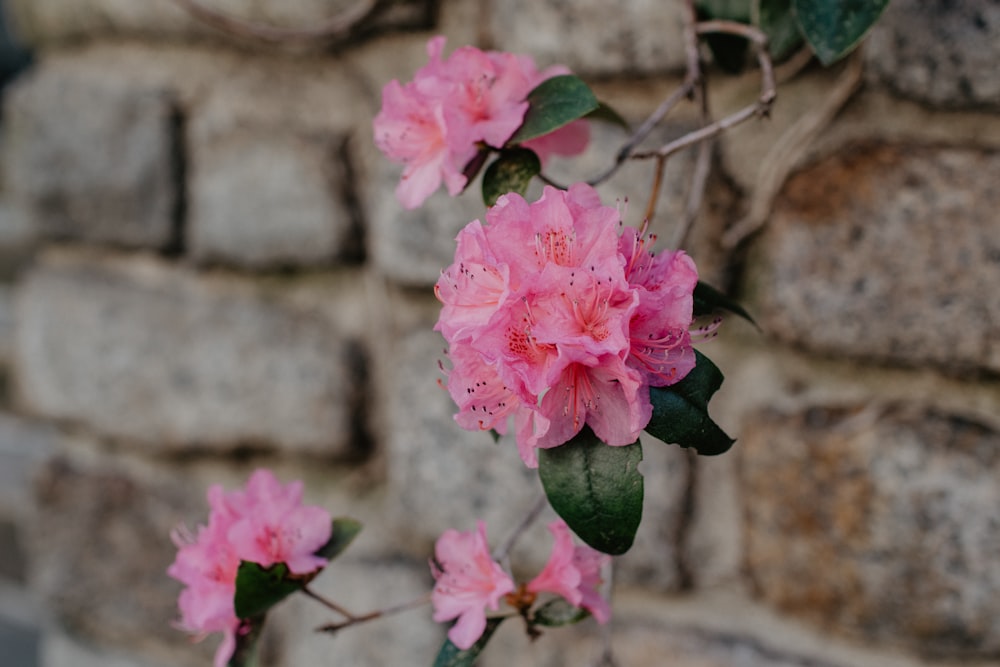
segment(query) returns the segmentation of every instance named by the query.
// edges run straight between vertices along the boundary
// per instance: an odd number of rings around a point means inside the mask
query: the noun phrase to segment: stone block
[[[655,74],[683,69],[685,61],[681,36],[682,16],[681,6],[675,3],[635,2],[618,5],[592,0],[575,2],[571,5],[555,0],[508,0],[492,4],[488,23],[496,49],[529,54],[542,66],[564,64],[579,75]],[[572,35],[572,39],[552,39],[557,35]]]
[[[180,585],[164,573],[177,552],[168,535],[187,516],[196,514],[195,506],[204,506],[204,492],[178,471],[158,467],[155,478],[135,474],[105,460],[98,466],[58,459],[47,468],[37,487],[37,517],[30,532],[31,578],[34,593],[41,598],[51,619],[67,634],[94,647],[86,650],[74,642],[42,642],[43,665],[47,667],[93,664],[192,666],[209,662],[213,643],[194,644],[171,625],[178,615],[176,606]],[[109,653],[109,648],[143,658],[117,658]]]
[[[189,665],[193,667],[200,663],[193,661],[151,660],[145,656],[130,654],[121,650],[108,650],[90,645],[59,631],[48,631],[42,637],[38,651],[39,657],[36,667],[185,667]]]
[[[46,236],[160,249],[173,243],[179,195],[176,109],[168,91],[156,86],[118,80],[110,70],[74,71],[43,65],[12,86],[5,98],[4,182],[11,198],[25,206],[29,224]]]
[[[796,413],[764,413],[744,427],[739,452],[741,489],[745,504],[746,566],[757,596],[783,612],[832,632],[940,657],[996,659],[1000,654],[1000,565],[994,555],[1000,543],[1000,529],[994,509],[1000,501],[998,432],[963,418],[914,406],[879,407],[874,404],[861,407],[816,407]]]
[[[196,145],[193,152],[189,226],[187,239],[189,251],[198,261],[221,261],[251,268],[290,265],[316,265],[359,256],[364,245],[360,226],[340,195],[352,185],[345,175],[343,146],[321,141],[306,142],[295,137],[241,133],[222,141]]]
[[[294,281],[262,287],[246,280],[179,269],[153,259],[59,252],[47,255],[19,286],[16,353],[17,389],[21,404],[38,415],[80,423],[108,436],[124,439],[150,449],[263,447],[337,457],[356,456],[363,438],[361,401],[364,355],[329,315],[314,303],[296,302]],[[339,288],[327,284],[326,305],[334,311],[358,313],[337,308]]]
[[[1000,153],[965,149],[871,144],[847,149],[798,173],[787,183],[749,262],[747,306],[768,334],[817,352],[921,367],[930,364],[956,373],[971,369],[1000,370],[1000,294],[983,286],[1000,284],[1000,222],[995,214],[1000,204],[995,175],[1000,172]]]
[[[1000,79],[996,75],[996,63],[1000,57],[1000,7],[990,0],[971,0],[956,5],[922,2],[918,0],[904,0],[891,3],[872,31],[865,54],[867,63],[883,82],[903,95],[940,108],[1000,108]]]
[[[427,27],[432,6],[429,0],[402,0],[382,5],[356,29],[329,39],[311,40],[293,39],[283,40],[256,39],[242,31],[237,34],[220,30],[193,16],[169,0],[159,0],[137,3],[126,0],[93,0],[83,4],[68,0],[12,0],[8,4],[18,35],[37,46],[97,36],[136,36],[164,38],[208,37],[217,40],[221,37],[236,38],[240,43],[271,47],[284,45],[289,50],[301,50],[312,43],[314,48],[385,30]],[[249,23],[269,28],[311,31],[339,16],[356,14],[358,5],[348,0],[222,0],[213,3],[199,2],[202,6],[230,17],[234,23]]]

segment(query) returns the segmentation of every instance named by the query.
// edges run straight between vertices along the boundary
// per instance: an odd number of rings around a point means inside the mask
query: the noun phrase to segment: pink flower
[[[539,200],[530,204],[516,194],[503,195],[486,214],[486,223],[472,222],[459,232],[454,263],[443,271],[434,291],[443,305],[436,327],[449,343],[448,389],[460,409],[455,419],[466,429],[494,429],[504,434],[509,416],[515,419],[519,452],[527,465],[537,467],[535,448],[561,446],[588,425],[603,442],[615,446],[632,444],[652,416],[648,387],[669,385],[682,379],[695,365],[690,333],[696,269],[690,259],[681,251],[654,255],[647,249],[652,240],[630,227],[622,230],[618,209],[602,205],[595,190],[578,183],[563,192],[547,186]]]
[[[429,41],[427,47],[429,62],[415,73],[413,81],[402,85],[395,79],[384,86],[382,107],[373,124],[375,145],[390,159],[405,166],[396,195],[406,209],[416,208],[444,182],[450,195],[457,195],[468,183],[463,170],[483,145],[500,149],[521,125],[528,107],[527,94],[546,78],[569,72],[563,67],[552,67],[540,72],[529,57],[499,52],[485,52],[470,46],[458,48],[447,58],[442,58],[445,38],[438,36]],[[551,153],[574,155],[584,150],[589,140],[589,128],[585,122],[577,121],[550,134],[524,143],[544,160]]]
[[[600,572],[603,566],[610,562],[610,556],[601,553],[587,546],[575,546],[568,526],[561,520],[556,520],[547,526],[555,539],[552,553],[546,565],[536,578],[527,584],[527,590],[535,593],[550,592],[559,595],[575,606],[587,609],[599,623],[604,624],[610,617],[610,607],[598,590],[602,583]]]
[[[448,632],[449,639],[460,649],[468,649],[480,638],[486,627],[486,607],[497,611],[501,597],[514,591],[514,581],[491,557],[488,549],[485,526],[482,521],[478,521],[476,531],[460,532],[450,529],[444,532],[436,543],[434,560],[431,564],[431,570],[436,582],[432,595],[433,617],[436,622],[458,619]]]
[[[179,552],[166,573],[186,586],[177,600],[181,616],[178,626],[201,637],[219,631],[225,636],[215,655],[214,667],[224,667],[232,656],[242,624],[235,612],[234,601],[237,571],[241,561],[251,561],[267,567],[280,562],[286,564],[291,572],[298,574],[310,573],[324,566],[327,561],[313,554],[328,541],[331,530],[331,516],[321,508],[301,505],[302,483],[295,481],[283,487],[270,471],[261,469],[253,473],[245,491],[225,492],[219,484],[211,486],[207,493],[210,510],[208,526],[199,526],[195,535],[180,527],[171,534]]]

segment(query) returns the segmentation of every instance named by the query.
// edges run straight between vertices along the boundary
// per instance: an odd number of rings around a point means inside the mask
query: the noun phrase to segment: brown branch
[[[345,37],[351,30],[372,17],[386,4],[386,0],[362,0],[347,10],[316,25],[306,28],[286,28],[244,20],[204,6],[200,0],[172,0],[176,5],[201,22],[227,34],[274,43],[298,41],[327,41]]]
[[[657,160],[654,176],[653,184],[651,189],[650,196],[643,219],[646,223],[650,223],[654,217],[662,184],[662,180],[665,169],[666,159]]]

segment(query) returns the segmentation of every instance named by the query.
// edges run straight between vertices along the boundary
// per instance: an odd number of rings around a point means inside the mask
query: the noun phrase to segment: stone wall
[[[370,127],[386,80],[411,77],[429,36],[531,53],[543,64],[566,63],[634,121],[649,113],[682,76],[679,11],[673,2],[400,0],[334,39],[267,42],[219,33],[165,0],[7,0],[7,11],[35,52],[35,64],[4,90],[0,171],[0,399],[0,649],[36,655],[43,667],[207,665],[213,646],[193,643],[171,627],[179,586],[163,572],[174,556],[169,529],[205,517],[204,488],[214,480],[235,487],[255,465],[271,465],[282,479],[304,478],[311,500],[367,523],[358,543],[317,581],[318,587],[356,611],[419,596],[431,585],[425,561],[439,532],[483,517],[497,539],[516,523],[540,490],[511,445],[457,429],[448,396],[436,386],[443,340],[431,330],[437,309],[430,287],[451,257],[455,232],[483,212],[475,192],[454,200],[437,194],[423,209],[404,213],[391,194],[399,172],[373,149]],[[735,320],[704,348],[728,376],[712,414],[739,442],[724,458],[696,460],[659,442],[646,446],[646,516],[635,546],[617,568],[615,643],[618,665],[896,667],[1000,664],[1000,198],[1000,10],[988,0],[947,5],[895,0],[866,44],[864,83],[817,138],[803,146],[761,232],[730,249],[719,239],[748,208],[754,186],[775,145],[848,74],[813,66],[781,85],[772,117],[735,129],[718,141],[716,170],[690,247],[705,277],[743,300],[761,331]],[[329,637],[312,633],[328,616],[307,600],[293,600],[273,614],[266,665],[428,665],[444,634],[425,609]],[[600,652],[600,632],[590,621],[529,644],[514,624],[503,628],[483,665],[588,665]],[[315,26],[355,6],[345,0],[204,0],[249,21],[281,27]],[[627,222],[637,225],[652,177],[649,163],[631,163],[601,189],[605,200],[630,199]],[[655,226],[669,239],[694,158],[683,153],[670,161]],[[608,164],[623,136],[613,128],[597,128],[593,150],[579,163],[554,165],[560,178],[582,178]],[[713,77],[712,98],[719,114],[754,99],[757,77]],[[694,126],[689,109],[656,130],[666,140]],[[524,558],[536,562],[544,555],[526,539]]]

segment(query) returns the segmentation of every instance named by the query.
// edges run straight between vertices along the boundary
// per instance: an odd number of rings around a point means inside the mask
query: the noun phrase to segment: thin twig
[[[505,540],[496,548],[492,554],[492,558],[496,561],[502,561],[506,558],[510,551],[524,532],[528,529],[541,513],[547,505],[547,499],[544,493],[540,493],[534,502],[531,508],[521,521],[511,532]]]
[[[199,0],[172,0],[175,4],[203,23],[228,34],[275,43],[297,41],[324,41],[338,39],[347,35],[349,31],[370,18],[386,4],[386,0],[362,0],[355,5],[339,14],[310,27],[304,28],[287,28],[248,21],[204,6]]]
[[[863,79],[863,59],[856,55],[849,63],[831,89],[818,106],[802,116],[775,142],[763,159],[755,180],[749,212],[724,234],[721,240],[723,248],[732,249],[761,228],[770,214],[773,202],[790,173],[805,153],[814,138],[826,127],[859,87]]]
[[[415,599],[389,607],[374,611],[358,616],[349,616],[345,621],[338,623],[331,623],[316,628],[316,632],[322,632],[333,633],[350,626],[359,624],[382,618],[407,611],[417,608],[429,603],[431,598],[431,594],[427,593]]]
[[[662,179],[665,171],[666,159],[657,160],[650,196],[643,219],[645,224],[651,223],[654,216],[658,202],[660,191],[662,187]]]
[[[331,610],[341,615],[350,620],[355,620],[357,617],[344,608],[330,600],[322,596],[307,586],[301,589],[304,594]]]

